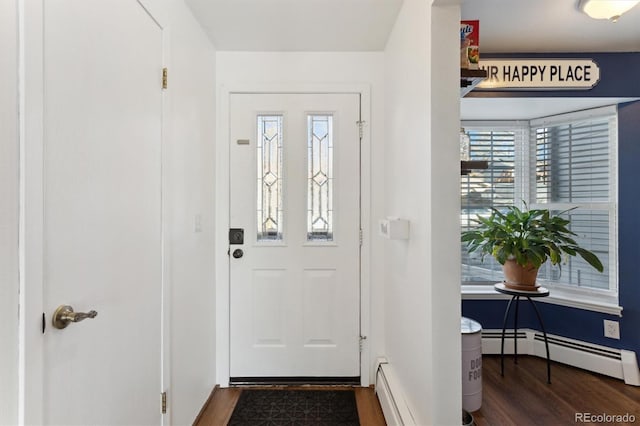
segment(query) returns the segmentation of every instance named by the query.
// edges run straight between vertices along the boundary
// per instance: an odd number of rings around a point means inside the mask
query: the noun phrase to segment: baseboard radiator
[[[617,349],[563,337],[547,334],[551,360],[623,380],[629,385],[640,386],[640,373],[635,352]],[[518,345],[518,354],[537,356],[546,359],[546,353],[543,332],[527,329],[519,329],[517,337]],[[500,354],[501,338],[502,330],[482,330],[482,354]],[[513,330],[507,330],[505,334],[505,354],[512,354],[514,350],[514,335]]]
[[[415,422],[412,414],[407,404],[402,390],[400,384],[396,378],[393,367],[385,358],[378,358],[376,361],[376,371],[375,388],[385,419],[387,425],[392,426],[415,426]]]

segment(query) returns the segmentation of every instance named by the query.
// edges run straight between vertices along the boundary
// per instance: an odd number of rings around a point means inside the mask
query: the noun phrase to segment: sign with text
[[[480,68],[486,70],[489,76],[476,87],[480,89],[512,89],[535,90],[550,90],[567,89],[576,90],[593,88],[598,82],[600,78],[600,71],[598,66],[592,59],[481,59]]]

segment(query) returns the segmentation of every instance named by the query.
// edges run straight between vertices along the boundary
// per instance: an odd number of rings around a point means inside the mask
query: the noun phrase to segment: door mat
[[[358,416],[354,390],[341,390],[337,391],[329,390],[281,390],[277,389],[259,390],[244,389],[241,394],[227,426],[256,426],[260,425],[279,426],[283,425],[336,426],[360,426]]]

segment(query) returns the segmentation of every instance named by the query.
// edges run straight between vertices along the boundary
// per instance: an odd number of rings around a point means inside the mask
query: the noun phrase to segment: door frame
[[[20,294],[19,298],[18,397],[18,424],[44,424],[44,399],[43,384],[45,379],[43,326],[50,328],[52,312],[46,312],[44,306],[44,208],[45,204],[44,177],[45,144],[44,131],[44,1],[16,0],[18,8],[18,53],[19,167],[19,281]],[[161,206],[162,221],[161,226],[162,273],[161,292],[161,364],[159,393],[170,388],[170,305],[169,234],[166,220],[169,209],[166,198],[162,195]],[[158,26],[162,32],[162,61],[166,67],[169,62],[169,43],[168,14],[149,0],[135,0],[139,5]],[[161,103],[161,192],[166,190],[165,147],[167,143],[169,109],[167,92],[162,90]],[[162,424],[170,424],[170,408],[162,418]]]
[[[349,84],[261,84],[233,85],[233,87],[220,86],[218,90],[217,105],[217,122],[215,154],[216,179],[215,186],[215,235],[217,235],[215,250],[216,337],[216,376],[218,384],[223,387],[229,386],[230,374],[230,278],[227,234],[230,224],[229,208],[230,204],[230,153],[229,130],[230,98],[232,94],[356,94],[360,96],[360,120],[364,122],[361,140],[360,160],[361,164],[360,189],[360,222],[363,234],[360,256],[360,334],[367,338],[361,341],[360,364],[360,378],[361,386],[369,386],[371,382],[370,377],[371,348],[370,335],[370,310],[371,207],[371,160],[370,127],[371,108],[370,85],[359,83]]]

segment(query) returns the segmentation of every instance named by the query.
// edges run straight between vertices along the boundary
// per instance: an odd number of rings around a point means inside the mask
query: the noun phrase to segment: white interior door
[[[359,332],[360,203],[359,188],[360,141],[357,123],[360,115],[359,94],[232,94],[230,101],[230,240],[240,228],[244,230],[243,242],[230,241],[230,335],[231,344],[230,375],[232,379],[276,377],[356,377],[360,375]]]
[[[136,0],[87,1],[83,0],[47,0],[44,4],[44,88],[44,193],[44,303],[47,314],[47,327],[44,344],[43,420],[47,424],[157,425],[161,423],[160,399],[161,383],[161,292],[162,285],[161,220],[162,30]],[[65,329],[52,328],[51,315],[59,305],[70,305],[78,312],[97,311],[97,317],[68,325]]]

